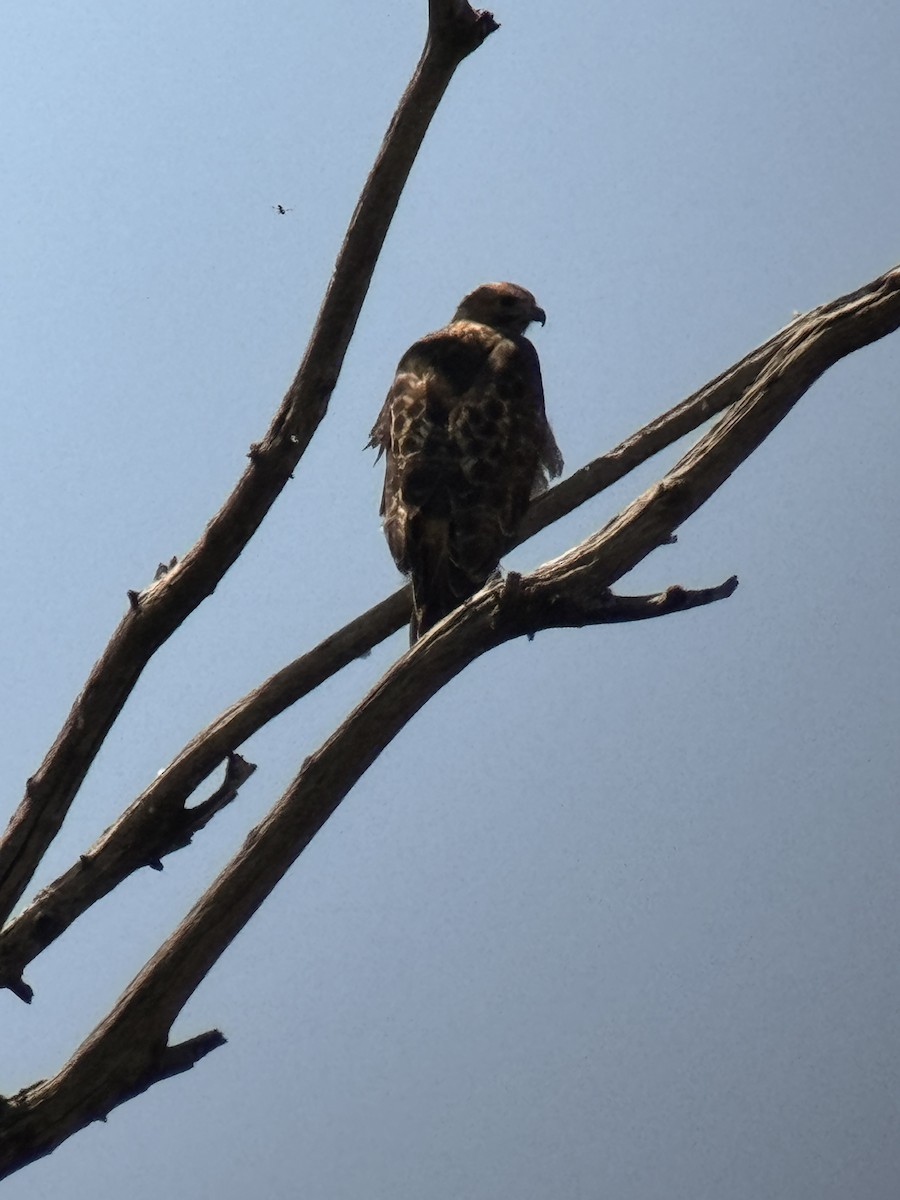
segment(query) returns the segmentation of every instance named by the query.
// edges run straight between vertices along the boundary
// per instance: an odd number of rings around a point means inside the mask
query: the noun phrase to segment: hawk
[[[487,583],[516,532],[531,497],[562,471],[563,460],[546,417],[538,354],[523,334],[533,321],[545,322],[545,314],[528,290],[507,282],[483,284],[463,298],[449,324],[415,342],[402,357],[368,443],[387,458],[380,512],[389,548],[399,569],[410,577],[413,591],[411,643]]]

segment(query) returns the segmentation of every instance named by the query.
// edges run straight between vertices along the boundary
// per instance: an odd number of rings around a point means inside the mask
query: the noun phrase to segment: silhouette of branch
[[[408,623],[410,612],[409,589],[402,587],[289,664],[231,706],[191,740],[167,768],[159,774],[79,861],[35,896],[31,903],[0,932],[0,984],[28,1003],[34,992],[21,978],[25,967],[70,926],[88,907],[112,891],[126,877],[145,866],[161,864],[161,858],[188,843],[195,828],[186,801],[221,761],[264,725],[357,658]],[[515,544],[520,543],[613,484],[648,459],[735,401],[780,345],[787,331],[782,330],[719,376],[618,445],[536,499],[528,511]],[[175,564],[160,565],[158,578]]]
[[[25,792],[0,844],[0,923],[8,917],[62,823],[92,762],[148,661],[195,608],[210,595],[248,543],[293,472],[327,410],[377,260],[400,195],[432,117],[458,65],[497,27],[490,13],[477,13],[463,0],[430,0],[428,33],[422,56],[394,115],[352,217],[302,362],[264,438],[250,449],[249,464],[230,496],[183,559],[161,574],[143,591],[129,591],[129,608],[91,672],[64,725],[40,767],[28,781]]]
[[[409,595],[404,587],[260,684],[199,733],[80,860],[35,897],[31,904],[0,933],[0,983],[27,1002],[32,991],[22,978],[23,969],[79,916],[133,872],[182,847],[212,814],[202,807],[186,808],[188,797],[233,749],[315,687],[405,624],[409,616]],[[799,317],[720,376],[618,446],[536,500],[524,522],[523,540],[568,512],[725,407],[744,397],[734,411],[759,405],[760,388],[770,392],[780,378],[791,406],[821,373],[846,353],[891,331],[900,322],[899,267],[866,286]],[[724,598],[737,583],[735,578],[720,588],[691,593],[672,588],[658,597],[627,598],[614,596],[606,583],[590,581],[587,589],[573,587],[551,599],[552,618],[536,618],[522,632],[533,634],[547,624],[575,626],[641,619]],[[670,496],[660,511],[674,513],[673,499],[678,486],[678,466],[656,487]],[[715,445],[732,424],[718,423],[680,463],[685,464],[703,445]],[[659,528],[650,550],[670,539],[677,521],[669,529]],[[594,537],[602,539],[625,514],[621,514]]]
[[[161,865],[162,858],[185,845],[199,826],[192,822],[196,810],[185,807],[190,796],[232,750],[327,679],[408,623],[410,612],[409,589],[402,587],[264,681],[199,732],[76,864],[38,893],[27,907],[0,932],[0,984],[28,1003],[34,994],[22,977],[25,967],[64,932],[84,912],[134,872],[148,865]],[[693,394],[532,502],[515,544],[525,540],[612,485],[648,459],[733,403],[774,354],[794,322]]]
[[[842,303],[797,322],[742,397],[663,478],[599,531],[565,554],[526,576],[513,575],[482,590],[403,654],[316,752],[308,757],[287,790],[153,958],[142,969],[109,1014],[51,1080],[41,1081],[0,1105],[0,1176],[47,1152],[79,1128],[220,1043],[218,1032],[170,1049],[166,1046],[173,1022],[202,979],[362,775],[407,722],[437,692],[476,658],[503,642],[556,626],[633,619],[730,596],[736,580],[696,593],[671,588],[657,597],[609,597],[609,587],[669,537],[677,526],[706,501],[772,431],[814,381],[838,358],[900,326],[900,269],[893,270]]]

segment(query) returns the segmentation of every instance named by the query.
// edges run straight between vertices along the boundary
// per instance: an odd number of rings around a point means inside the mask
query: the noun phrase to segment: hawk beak
[[[532,312],[532,316],[531,317],[532,321],[538,322],[543,326],[546,324],[546,314],[542,308],[535,306]]]

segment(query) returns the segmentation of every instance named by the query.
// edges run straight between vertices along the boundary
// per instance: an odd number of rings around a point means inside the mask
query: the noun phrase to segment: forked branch
[[[188,798],[229,753],[303,696],[408,623],[410,612],[409,590],[403,587],[279,671],[226,710],[184,748],[77,863],[41,891],[26,908],[0,932],[0,983],[28,1003],[33,992],[23,978],[24,968],[68,928],[89,907],[142,867],[154,864],[189,841],[195,810],[186,808]],[[517,540],[518,544],[615,483],[645,461],[734,402],[783,342],[789,328],[783,329],[728,370],[618,445],[536,499],[527,513]]]
[[[484,589],[432,629],[391,668],[318,751],[307,759],[290,787],[156,955],[137,976],[112,1011],[53,1079],[39,1083],[6,1102],[0,1111],[0,1176],[48,1151],[76,1130],[166,1074],[161,1068],[179,1048],[166,1049],[174,1019],[202,979],[368,767],[422,705],[477,657],[505,641],[555,626],[597,624],[612,620],[637,619],[730,596],[736,580],[696,594],[672,588],[658,597],[613,598],[608,594],[612,584],[671,536],[676,527],[710,497],[763,440],[825,369],[844,355],[900,326],[900,268],[812,319],[798,321],[737,403],[666,475],[601,530],[564,555],[527,576],[511,578]]]
[[[0,935],[0,983],[28,1001],[32,991],[21,977],[26,966],[79,916],[128,875],[186,844],[201,825],[202,808],[185,808],[189,796],[228,754],[279,713],[404,624],[409,617],[409,597],[403,588],[265,681],[199,733],[77,864],[43,890]],[[898,267],[861,288],[799,317],[720,376],[616,447],[537,499],[526,516],[520,541],[573,509],[724,408],[742,402],[728,417],[749,407],[774,425],[817,376],[845,353],[890,331],[898,323]],[[590,576],[553,597],[549,624],[574,626],[659,615],[681,608],[723,597],[717,588],[695,594],[672,591],[638,602],[611,595],[609,585]],[[704,445],[716,445],[726,426],[720,421],[659,486],[669,499],[652,509],[671,517],[671,528],[660,526],[650,548],[663,543],[690,508],[691,497],[701,503],[700,491],[678,484],[678,470]],[[771,392],[774,386],[782,401],[760,406],[760,390]],[[614,531],[621,517],[594,536],[600,539]],[[527,633],[545,627],[535,618]],[[682,506],[674,504],[680,486]]]

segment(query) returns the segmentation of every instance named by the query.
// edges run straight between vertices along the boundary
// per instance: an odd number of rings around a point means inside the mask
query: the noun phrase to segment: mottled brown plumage
[[[514,535],[532,494],[546,487],[547,477],[558,475],[564,464],[546,417],[538,356],[523,334],[531,322],[546,318],[530,292],[511,283],[483,284],[463,299],[449,325],[418,340],[403,356],[368,443],[387,455],[381,510],[386,537],[397,567],[411,577],[414,599],[411,642],[484,585]]]

